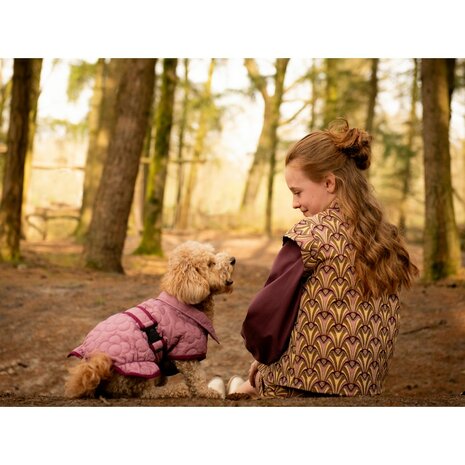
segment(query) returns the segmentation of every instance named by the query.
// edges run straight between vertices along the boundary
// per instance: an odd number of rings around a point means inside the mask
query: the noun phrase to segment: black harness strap
[[[167,354],[165,341],[158,331],[158,324],[146,309],[141,306],[136,307],[140,309],[149,317],[153,324],[147,327],[144,327],[143,323],[129,311],[123,312],[130,316],[135,320],[139,327],[147,336],[149,346],[156,356],[161,352],[161,358],[157,363],[162,373],[166,376],[171,376],[179,373],[174,362],[168,359]]]

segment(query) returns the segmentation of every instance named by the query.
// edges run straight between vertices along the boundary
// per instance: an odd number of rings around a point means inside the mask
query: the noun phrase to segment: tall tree
[[[274,180],[276,172],[276,153],[278,142],[278,134],[277,134],[280,116],[280,109],[283,98],[284,90],[284,80],[289,59],[278,58],[275,65],[276,69],[275,77],[274,81],[275,89],[272,101],[272,109],[270,131],[270,139],[269,168],[267,188],[266,216],[265,223],[265,231],[269,238],[272,234],[272,214],[273,194]]]
[[[31,91],[31,107],[29,115],[29,123],[30,127],[29,129],[28,146],[25,163],[23,194],[23,204],[27,203],[27,196],[32,170],[33,147],[36,130],[37,115],[38,109],[38,101],[40,94],[40,84],[42,65],[42,59],[31,59],[33,72]]]
[[[11,95],[11,89],[12,79],[5,80],[3,71],[5,67],[4,59],[0,59],[0,192],[2,189],[4,172],[5,160],[4,152],[6,149],[6,141],[7,137],[5,132],[3,131],[4,119],[4,111],[7,106],[7,103]]]
[[[11,79],[5,81],[4,74],[4,68],[5,66],[4,59],[0,59],[0,143],[4,143],[6,140],[5,134],[3,132],[4,112],[6,104],[11,92]]]
[[[373,134],[374,124],[374,118],[375,112],[376,102],[378,91],[378,74],[379,58],[374,58],[370,59],[371,69],[369,82],[368,89],[368,99],[367,114],[366,119],[365,128],[368,133]]]
[[[29,142],[30,120],[30,112],[34,105],[32,101],[33,73],[33,63],[31,59],[15,59],[14,63],[10,117],[7,141],[8,145],[0,210],[0,260],[9,261],[17,261],[20,257],[21,216],[23,199],[23,189],[25,161]]]
[[[453,90],[453,71],[455,64],[455,59],[422,59],[421,66],[423,121],[424,160],[425,176],[425,220],[424,243],[424,278],[428,281],[434,281],[454,274],[460,269],[460,248],[458,232],[455,219],[452,192],[450,151],[449,146],[449,128],[451,108],[451,98]]]
[[[326,79],[325,94],[323,120],[323,126],[327,127],[329,123],[339,116],[342,116],[340,109],[341,103],[340,91],[339,86],[340,86],[339,81],[340,76],[339,65],[341,60],[337,59],[325,59],[325,69]]]
[[[276,148],[276,131],[279,124],[279,110],[282,100],[282,93],[276,86],[276,79],[279,73],[275,72],[274,93],[270,94],[268,88],[268,82],[265,76],[261,75],[257,64],[254,59],[245,59],[245,65],[250,79],[263,98],[264,104],[264,112],[263,123],[253,161],[248,174],[241,205],[241,210],[242,214],[247,216],[253,212],[255,201],[261,184],[272,158],[272,154]],[[277,59],[276,64],[282,67],[285,73],[288,59]]]
[[[149,123],[147,128],[141,160],[136,181],[133,203],[129,221],[131,227],[131,218],[137,234],[142,234],[144,225],[145,200],[146,196],[150,164],[155,151],[156,120],[157,82],[157,74],[155,70],[155,76],[154,89],[151,107],[150,105]],[[157,65],[158,60],[155,61]]]
[[[202,92],[202,106],[200,114],[198,128],[196,133],[192,158],[190,165],[190,169],[184,196],[182,202],[179,220],[179,228],[186,229],[189,223],[189,217],[192,197],[197,179],[198,166],[201,161],[202,154],[203,156],[206,137],[208,132],[209,112],[212,100],[212,83],[215,66],[215,59],[211,59],[209,66],[207,79]]]
[[[404,234],[406,230],[407,208],[407,203],[411,190],[412,166],[412,159],[415,155],[414,145],[414,141],[417,131],[418,120],[417,116],[416,107],[418,100],[418,67],[419,59],[413,59],[413,65],[412,81],[410,99],[410,112],[408,124],[406,150],[404,151],[403,162],[403,166],[401,172],[401,180],[402,184],[401,191],[400,212],[399,219],[399,228]]]
[[[84,173],[83,197],[81,205],[79,221],[75,233],[76,237],[81,240],[86,236],[92,216],[92,210],[101,177],[109,142],[115,119],[116,94],[120,73],[121,59],[113,59],[107,64],[104,59],[99,59],[97,63],[94,87],[88,119],[89,125],[89,142]]]
[[[173,225],[176,229],[179,227],[181,215],[182,193],[184,174],[184,163],[183,154],[185,143],[185,137],[187,126],[188,117],[189,97],[189,59],[185,58],[183,61],[184,69],[184,77],[182,83],[183,95],[181,115],[178,127],[178,136],[177,157],[176,161],[177,165],[177,181],[176,198],[175,211]]]
[[[116,108],[116,118],[111,135],[108,151],[94,206],[88,235],[85,246],[84,255],[86,266],[105,271],[124,272],[121,261],[128,221],[138,169],[148,122],[153,93],[155,74],[155,59],[121,59],[121,75],[118,86]]]
[[[146,196],[144,219],[144,227],[141,242],[135,253],[163,256],[162,243],[163,206],[170,146],[170,139],[173,120],[173,111],[177,79],[176,75],[177,59],[163,59],[163,68],[162,83],[159,103],[157,107],[157,116],[155,146],[155,153],[150,165]]]
[[[316,110],[317,104],[319,97],[319,91],[318,68],[317,63],[315,58],[313,58],[311,68],[309,73],[311,86],[310,113],[309,128],[310,132],[314,130],[316,126]]]
[[[376,102],[378,91],[378,70],[379,58],[374,58],[370,60],[370,77],[368,83],[368,101],[366,118],[365,123],[365,129],[370,135],[374,136],[374,118],[375,112]],[[368,179],[370,177],[371,171],[369,168],[365,173]]]

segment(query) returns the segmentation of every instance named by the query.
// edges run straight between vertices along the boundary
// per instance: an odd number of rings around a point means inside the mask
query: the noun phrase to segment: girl
[[[266,397],[290,397],[312,395],[375,395],[381,393],[398,331],[399,315],[399,292],[402,287],[409,287],[419,270],[412,262],[396,227],[387,222],[363,172],[371,165],[371,137],[363,130],[350,127],[345,119],[332,123],[327,130],[313,132],[296,143],[288,152],[285,162],[285,180],[293,196],[293,208],[300,209],[305,217],[285,234],[283,246],[274,263],[269,279],[250,305],[242,329],[245,344],[256,360],[249,369],[249,379],[233,391]]]

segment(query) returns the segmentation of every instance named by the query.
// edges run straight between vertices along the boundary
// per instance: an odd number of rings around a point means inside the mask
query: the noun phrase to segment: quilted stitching
[[[150,378],[157,377],[161,373],[158,365],[162,355],[162,351],[156,354],[150,349],[146,334],[140,330],[135,320],[123,312],[111,316],[98,324],[86,337],[81,345],[75,349],[69,354],[85,358],[96,352],[104,352],[112,358],[116,370],[122,374]],[[173,359],[204,359],[207,351],[207,337],[209,333],[217,341],[216,335],[207,317],[197,309],[178,302],[171,296],[163,293],[156,299],[150,299],[137,305],[146,309],[158,323],[157,330],[166,343],[168,358]],[[150,319],[140,308],[132,307],[129,311],[133,314],[146,326],[152,324]]]

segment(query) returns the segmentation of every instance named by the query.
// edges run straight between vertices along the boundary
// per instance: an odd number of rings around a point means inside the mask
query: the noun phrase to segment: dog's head
[[[188,241],[175,248],[169,257],[167,273],[162,277],[161,288],[182,302],[192,305],[203,302],[209,295],[232,292],[232,275],[236,259],[225,253],[215,253],[212,245],[192,241]]]

